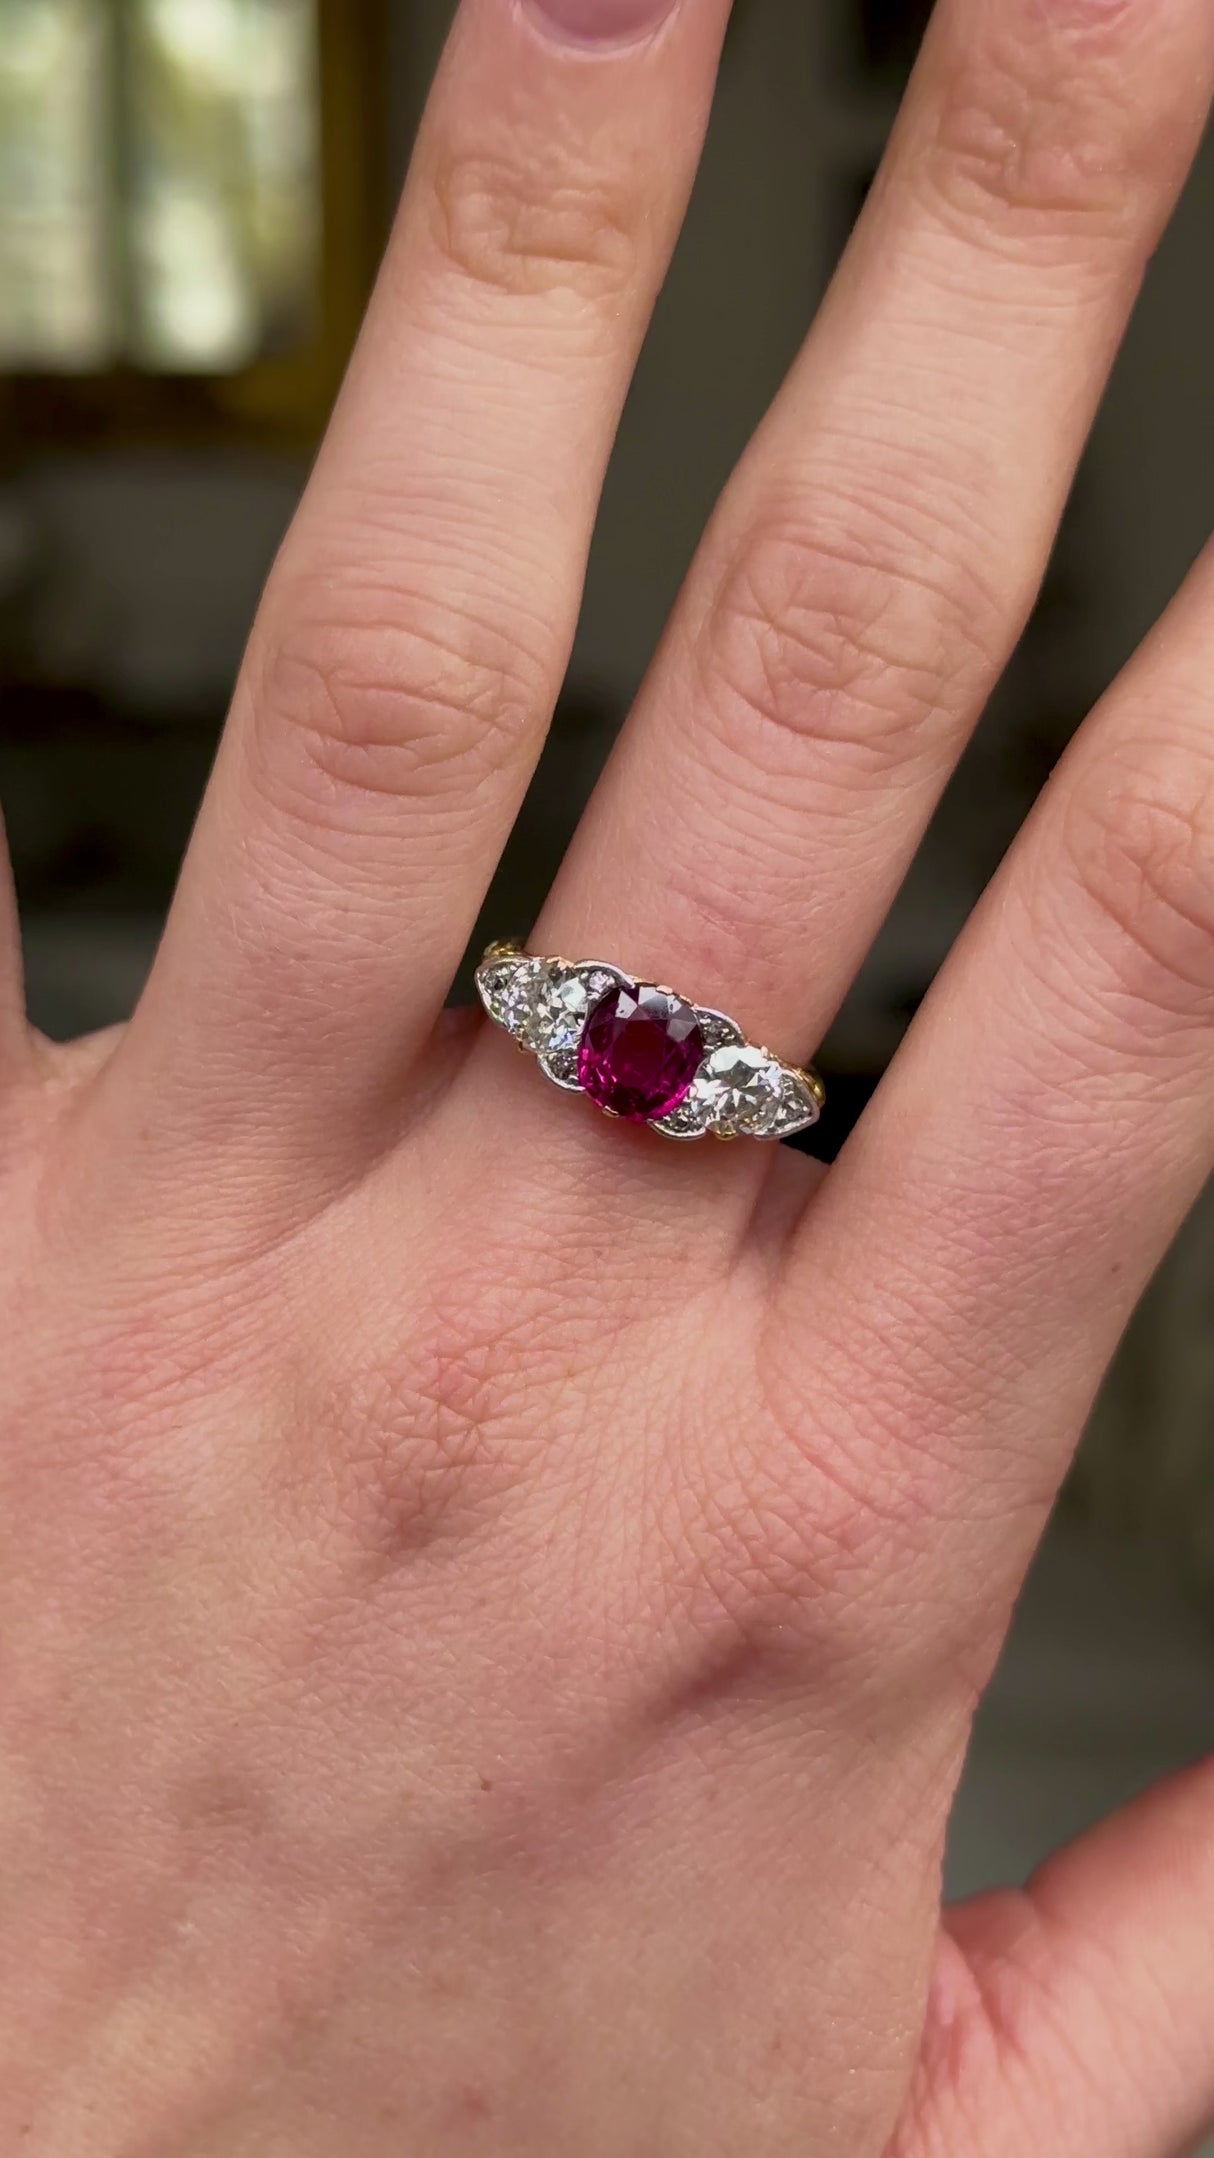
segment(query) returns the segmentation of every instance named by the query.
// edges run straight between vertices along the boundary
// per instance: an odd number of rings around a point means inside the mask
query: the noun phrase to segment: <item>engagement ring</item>
[[[667,987],[634,980],[610,963],[528,956],[515,941],[491,944],[476,973],[477,990],[490,1018],[536,1058],[546,1077],[563,1090],[584,1093],[606,1114],[647,1125],[671,1139],[786,1138],[815,1124],[821,1114],[825,1091],[817,1073],[782,1062],[766,1048],[749,1042],[738,1024],[722,1012],[692,1004]]]

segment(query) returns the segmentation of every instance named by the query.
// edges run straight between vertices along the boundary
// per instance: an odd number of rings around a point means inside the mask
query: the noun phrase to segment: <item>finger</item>
[[[941,0],[882,174],[808,347],[723,500],[636,712],[598,791],[537,934],[540,948],[601,956],[732,1011],[749,1031],[795,1057],[812,1051],[872,940],[955,760],[1025,620],[1091,418],[1147,256],[1196,145],[1214,66],[1214,19],[1205,1]]]
[[[0,1103],[19,1083],[30,1077],[33,1065],[32,1038],[26,1015],[20,929],[12,871],[2,827],[0,827]],[[3,1142],[4,1116],[0,1107],[0,1146]]]
[[[899,1531],[890,1538],[889,1581],[913,1572],[924,1598],[923,1640],[940,1624],[961,1684],[980,1676],[1095,1391],[1131,1310],[1214,1162],[1214,551],[1210,549],[1153,635],[1077,737],[935,986],[874,1102],[817,1198],[793,1246],[782,1293],[784,1319],[813,1312],[815,1367],[798,1371],[790,1335],[771,1378],[789,1404],[790,1430],[813,1406],[851,1464],[850,1487]]]
[[[951,1913],[939,1966],[911,2128],[896,2158],[1020,2158],[1031,2150],[1073,2158],[1180,2158],[1214,2121],[1214,1765],[1209,1762],[1147,1795],[1048,1862],[1023,1893],[981,1897]]]
[[[164,949],[129,1044],[159,1105],[173,1087],[176,1114],[206,1119],[226,1144],[245,1121],[264,1122],[260,1137],[314,1161],[399,1108],[402,1062],[431,1029],[532,766],[567,662],[597,494],[636,352],[681,217],[705,123],[728,0],[670,6],[669,0],[465,0],[431,100],[385,270],[329,436],[266,595]]]

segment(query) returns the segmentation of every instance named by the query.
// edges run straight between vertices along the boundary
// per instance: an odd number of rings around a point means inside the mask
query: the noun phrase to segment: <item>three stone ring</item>
[[[647,1125],[671,1139],[786,1138],[813,1125],[820,1116],[826,1093],[817,1073],[784,1063],[763,1047],[749,1043],[737,1023],[720,1011],[694,1005],[664,986],[635,981],[611,964],[531,956],[512,940],[490,945],[476,973],[477,990],[489,1017],[535,1057],[546,1077],[563,1090],[584,1093],[606,1114]]]

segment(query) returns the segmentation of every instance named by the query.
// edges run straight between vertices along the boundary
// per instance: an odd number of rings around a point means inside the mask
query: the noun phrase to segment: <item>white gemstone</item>
[[[712,1051],[728,1044],[743,1044],[745,1037],[738,1023],[724,1013],[711,1008],[697,1007],[696,1012],[706,1052]]]
[[[695,1085],[712,1105],[713,1121],[721,1130],[759,1138],[773,1133],[781,1121],[785,1076],[781,1065],[761,1049],[744,1044],[729,1044],[716,1050],[705,1060]]]
[[[802,1074],[787,1068],[782,1073],[782,1097],[771,1132],[771,1136],[786,1137],[809,1128],[819,1121],[821,1114],[821,1102]]]
[[[550,1052],[540,1052],[539,1059],[541,1068],[549,1079],[566,1091],[581,1092],[581,1087],[578,1069],[579,1060],[578,1047],[572,1046]]]
[[[586,980],[576,974],[555,974],[539,985],[535,998],[531,1037],[533,1046],[546,1055],[555,1055],[576,1048],[580,1041],[592,1000]]]
[[[654,1120],[652,1128],[669,1138],[681,1140],[697,1140],[707,1135],[715,1119],[715,1106],[711,1096],[700,1084],[703,1066],[700,1073],[682,1102],[662,1118]]]
[[[535,957],[510,957],[485,962],[477,972],[478,992],[491,1018],[520,1042],[529,1046],[535,1019],[537,999],[546,984],[547,970],[543,961]]]

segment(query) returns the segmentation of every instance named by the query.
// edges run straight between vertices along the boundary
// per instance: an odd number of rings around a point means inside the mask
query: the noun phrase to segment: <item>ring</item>
[[[646,1124],[671,1139],[786,1138],[817,1123],[826,1097],[822,1081],[813,1071],[783,1063],[763,1046],[750,1043],[738,1023],[720,1011],[694,1005],[665,986],[636,981],[609,963],[529,956],[515,940],[491,943],[476,973],[477,992],[490,1018],[537,1058],[544,1075],[562,1090],[586,1094],[607,1115]]]

